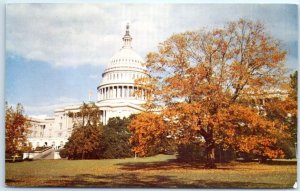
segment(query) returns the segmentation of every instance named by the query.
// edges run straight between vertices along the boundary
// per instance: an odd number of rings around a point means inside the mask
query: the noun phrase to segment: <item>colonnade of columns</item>
[[[112,86],[104,87],[99,90],[98,89],[99,96],[99,100],[111,99],[122,98],[138,98],[138,97],[133,95],[135,91],[139,90],[136,87],[132,85],[118,85],[116,86]],[[141,95],[139,96],[141,99],[145,99],[145,91],[139,88],[140,92],[141,90]]]

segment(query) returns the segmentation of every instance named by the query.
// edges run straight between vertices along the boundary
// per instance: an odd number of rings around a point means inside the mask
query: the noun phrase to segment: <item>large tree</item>
[[[24,114],[24,110],[22,105],[21,104],[17,104],[15,109],[11,106],[9,106],[7,102],[5,108],[5,141],[6,145],[5,146],[5,151],[6,155],[10,156],[14,156],[17,154],[22,153],[25,149],[29,149],[28,146],[30,146],[27,142],[27,134],[28,132],[29,134],[31,125],[29,120]]]
[[[215,167],[215,161],[214,150],[217,144],[221,145],[225,148],[229,146],[238,151],[252,153],[269,158],[282,157],[284,152],[276,146],[278,134],[285,135],[287,126],[279,121],[272,121],[262,110],[260,101],[279,91],[285,92],[287,81],[284,67],[286,51],[282,49],[279,42],[266,33],[263,24],[241,19],[236,22],[230,22],[224,27],[211,30],[204,30],[175,34],[159,45],[158,52],[152,52],[147,55],[147,67],[150,73],[150,78],[144,78],[137,80],[138,84],[149,91],[145,107],[147,112],[159,111],[159,114],[140,114],[132,122],[130,126],[133,131],[132,139],[136,144],[135,151],[145,154],[147,147],[152,147],[160,136],[171,138],[178,143],[188,143],[198,139],[204,139],[207,158],[206,167],[211,168]],[[143,125],[147,132],[135,129]],[[149,133],[155,136],[148,137]]]
[[[100,122],[100,111],[98,107],[93,103],[88,103],[90,104],[83,103],[78,112],[69,113],[69,117],[73,117],[75,121],[74,126],[72,133],[67,142],[64,148],[64,153],[68,159],[92,159],[99,158],[100,152],[102,147],[101,143],[101,139],[103,128]]]
[[[101,141],[102,143],[101,158],[121,158],[132,157],[133,155],[132,151],[131,150],[131,146],[129,143],[130,133],[127,127],[131,119],[130,117],[126,118],[125,117],[122,119],[118,117],[114,117],[109,119],[107,125],[104,126]]]

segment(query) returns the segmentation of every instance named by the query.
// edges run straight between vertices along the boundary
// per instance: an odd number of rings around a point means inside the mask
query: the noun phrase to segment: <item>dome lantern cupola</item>
[[[131,45],[132,37],[130,36],[129,29],[129,23],[127,23],[126,28],[126,32],[123,38],[122,37],[124,44],[122,48],[132,48]]]

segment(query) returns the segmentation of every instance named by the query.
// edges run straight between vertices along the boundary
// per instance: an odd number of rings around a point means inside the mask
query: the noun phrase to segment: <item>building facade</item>
[[[123,46],[112,58],[102,74],[102,80],[97,88],[97,99],[96,104],[100,110],[100,121],[105,125],[111,117],[127,117],[132,114],[141,112],[144,109],[140,106],[145,102],[146,92],[135,84],[136,79],[148,76],[146,68],[143,60],[133,49],[131,45],[132,39],[129,30],[129,25],[127,25],[125,34],[123,38]],[[75,113],[80,111],[81,104],[76,104],[56,109],[53,117],[49,117],[42,119],[37,119],[31,118],[32,127],[31,131],[28,135],[28,140],[34,148],[41,146],[52,146],[57,149],[64,146],[71,134],[75,120],[74,118],[68,116],[69,111]],[[139,96],[135,95],[136,89],[140,92]]]

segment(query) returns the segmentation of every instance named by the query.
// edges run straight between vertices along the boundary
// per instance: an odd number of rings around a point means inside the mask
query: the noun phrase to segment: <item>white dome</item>
[[[126,27],[126,33],[122,39],[124,44],[121,50],[116,53],[111,59],[110,62],[105,70],[102,75],[102,80],[100,84],[97,88],[98,92],[98,102],[108,104],[122,103],[141,104],[145,102],[146,95],[146,91],[142,89],[135,84],[135,80],[141,78],[148,76],[147,70],[145,66],[143,65],[144,63],[143,59],[132,49],[131,44],[132,39],[129,33],[129,24]],[[143,93],[139,95],[134,95],[134,92],[139,89]]]
[[[146,69],[147,68],[143,65],[144,63],[143,59],[130,47],[124,47],[112,57],[105,71],[106,72],[114,70],[127,69],[131,69],[145,71]]]

